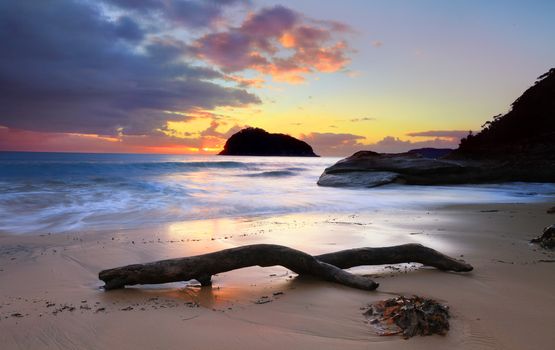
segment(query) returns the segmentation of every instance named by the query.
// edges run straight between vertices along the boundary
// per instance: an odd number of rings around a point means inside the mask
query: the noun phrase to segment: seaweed
[[[410,297],[399,296],[398,297],[376,302],[370,305],[364,314],[368,319],[370,324],[380,336],[401,335],[406,339],[418,335],[424,336],[436,334],[445,335],[449,329],[449,311],[448,307],[433,300],[416,296]]]

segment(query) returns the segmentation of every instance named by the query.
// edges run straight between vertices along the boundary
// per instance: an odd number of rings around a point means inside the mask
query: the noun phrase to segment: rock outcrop
[[[392,183],[400,183],[422,185],[489,183],[518,181],[529,182],[555,182],[555,68],[541,76],[537,82],[512,104],[512,110],[504,115],[495,117],[492,122],[487,122],[481,132],[463,139],[458,149],[437,159],[427,151],[417,150],[399,154],[380,154],[369,151],[360,151],[326,169],[318,181],[318,185],[327,186],[352,187],[372,187]]]
[[[555,163],[548,159],[524,159],[509,161],[497,159],[435,159],[425,158],[418,154],[411,153],[391,154],[381,154],[369,151],[360,151],[324,170],[317,183],[321,186],[342,187],[373,187],[393,183],[416,185],[440,185],[494,183],[519,181],[526,182],[555,182]]]
[[[223,155],[256,156],[290,156],[313,157],[318,157],[313,151],[312,147],[305,142],[285,134],[269,133],[262,129],[258,128],[246,128],[236,133],[229,138],[226,143],[223,150],[218,154]]]
[[[446,156],[453,152],[453,149],[445,148],[422,148],[418,149],[414,149],[407,152],[421,155],[422,157],[434,159],[438,159]]]
[[[359,151],[351,156],[338,162],[334,165],[326,169],[319,179],[318,184],[322,186],[353,187],[374,187],[390,183],[421,184],[450,183],[459,177],[467,175],[475,170],[472,166],[455,161],[440,160],[425,158],[416,153],[382,154],[370,151]]]
[[[543,248],[550,249],[555,249],[555,225],[551,225],[544,228],[542,235],[531,240],[531,243],[535,243],[540,244]]]

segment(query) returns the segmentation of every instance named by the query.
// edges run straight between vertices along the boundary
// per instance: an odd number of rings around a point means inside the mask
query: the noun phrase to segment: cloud
[[[377,119],[370,117],[363,117],[361,118],[355,118],[348,120],[351,122],[357,122],[370,121],[374,121]]]
[[[460,139],[449,140],[438,138],[422,141],[416,141],[402,140],[396,137],[388,136],[374,143],[365,142],[365,136],[346,133],[315,133],[303,134],[300,138],[308,143],[314,148],[315,152],[324,156],[330,156],[345,157],[361,150],[369,150],[382,153],[401,153],[413,149],[429,147],[436,148],[457,148]]]
[[[117,138],[103,137],[96,135],[89,134],[85,135],[69,133],[58,133],[38,132],[0,127],[0,149],[7,151],[34,151],[39,150],[47,152],[66,151],[70,151],[77,148],[83,152],[111,152],[116,149],[122,152],[132,151],[126,148],[122,148]]]
[[[240,26],[224,31],[207,34],[196,41],[191,47],[197,56],[216,65],[228,73],[252,70],[272,76],[274,80],[295,83],[304,81],[307,74],[318,72],[336,72],[345,67],[349,61],[348,54],[350,50],[345,40],[335,37],[348,31],[347,27],[336,22],[316,21],[311,20],[292,10],[279,5],[273,7],[265,8],[248,16]]]
[[[176,154],[191,153],[216,153],[222,148],[228,137],[242,128],[236,125],[223,132],[217,130],[221,125],[213,120],[209,127],[204,130],[193,132],[183,132],[179,137],[161,132],[154,132],[147,135],[130,135],[104,136],[95,134],[48,132],[40,132],[0,127],[0,150],[9,151],[33,151],[40,150],[46,152],[65,152],[78,150],[83,152],[120,153],[172,153]]]
[[[414,132],[408,133],[405,135],[412,137],[431,137],[451,139],[455,139],[459,140],[465,137],[469,134],[469,130],[432,130],[428,131]]]
[[[209,148],[220,143],[229,132],[238,129],[236,124],[224,133],[224,118],[209,113],[218,108],[243,108],[262,103],[260,98],[246,89],[261,87],[267,74],[279,81],[302,82],[311,73],[340,71],[348,64],[350,50],[343,36],[349,32],[348,26],[337,22],[315,20],[280,5],[252,11],[242,20],[232,25],[226,18],[228,9],[252,3],[247,0],[59,0],[55,1],[0,1],[0,130],[3,138],[0,149],[30,149],[20,142],[24,140],[36,150],[67,150],[94,151],[94,143],[98,144],[98,151],[149,151],[158,143],[163,151],[173,147]],[[167,133],[169,123],[200,119],[214,123],[204,131],[184,132],[178,136]]]
[[[258,88],[262,88],[264,85],[265,80],[262,77],[246,78],[239,75],[226,75],[224,79],[230,81],[237,83],[239,87],[247,88],[250,87]]]
[[[432,148],[457,148],[459,142],[457,138],[457,140],[448,140],[437,138],[431,140],[421,141],[405,141],[393,136],[388,136],[373,144],[366,145],[372,150],[377,152],[392,153],[399,153],[408,151],[412,149],[425,148],[431,147]]]
[[[121,10],[131,11],[136,15],[146,18],[152,18],[158,23],[166,21],[175,26],[193,29],[200,29],[208,27],[215,27],[223,18],[225,8],[239,4],[247,4],[251,2],[247,0],[103,0],[108,4]]]
[[[192,65],[179,59],[187,47],[177,39],[160,38],[147,42],[144,53],[137,49],[150,33],[131,17],[124,16],[114,19],[108,17],[97,7],[85,1],[0,2],[0,103],[0,124],[12,128],[39,131],[113,135],[122,131],[127,134],[147,134],[161,127],[169,120],[182,117],[166,111],[186,111],[190,109],[211,109],[221,106],[239,107],[261,102],[258,97],[242,89],[221,86],[209,80],[222,76],[217,70]],[[138,1],[143,7],[156,6],[153,1]]]
[[[322,133],[314,132],[307,134],[302,134],[300,138],[311,145],[317,154],[328,156],[345,156],[353,153],[366,147],[362,142],[366,137],[347,133]]]
[[[225,142],[230,137],[234,134],[241,130],[244,127],[238,126],[240,125],[235,125],[229,129],[225,132],[221,132],[217,131],[218,128],[223,125],[223,123],[213,120],[208,128],[204,130],[201,133],[200,132],[201,136],[218,138],[223,140]]]
[[[273,7],[265,8],[256,13],[251,14],[243,23],[240,29],[241,32],[248,33],[251,37],[256,38],[261,41],[262,45],[269,44],[264,40],[268,37],[280,37],[284,32],[293,28],[299,20],[299,15],[295,12],[281,5],[278,5]]]

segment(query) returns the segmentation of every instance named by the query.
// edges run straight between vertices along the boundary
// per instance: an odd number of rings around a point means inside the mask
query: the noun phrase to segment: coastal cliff
[[[491,158],[495,159],[534,158],[546,158],[555,159],[555,67],[540,76],[533,86],[528,89],[517,99],[512,103],[510,111],[503,115],[497,115],[482,125],[483,129],[476,135],[470,135],[462,139],[459,148],[449,155],[453,158],[467,158],[478,159]]]

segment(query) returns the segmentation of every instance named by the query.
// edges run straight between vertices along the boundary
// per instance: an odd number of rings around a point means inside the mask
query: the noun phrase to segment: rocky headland
[[[512,109],[504,115],[499,115],[484,124],[482,130],[476,135],[471,134],[462,140],[458,148],[442,156],[436,159],[433,152],[420,152],[416,150],[398,154],[382,154],[370,151],[359,151],[326,169],[319,179],[318,184],[322,186],[353,187],[373,187],[391,183],[422,185],[465,184],[509,182],[519,181],[526,182],[555,182],[555,68],[539,77],[535,84],[512,104]]]

